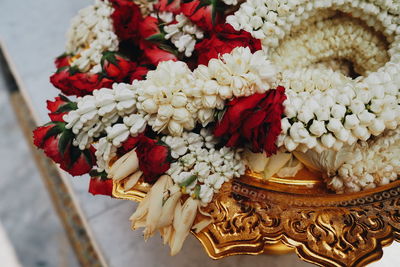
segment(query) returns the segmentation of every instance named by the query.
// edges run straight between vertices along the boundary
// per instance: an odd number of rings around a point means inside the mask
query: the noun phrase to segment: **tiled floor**
[[[8,234],[23,266],[78,266],[77,262],[68,242],[65,232],[57,216],[54,211],[47,192],[29,152],[28,146],[15,119],[3,81],[0,76],[0,180],[0,220]]]
[[[76,264],[57,218],[51,208],[48,197],[37,173],[21,135],[14,121],[13,114],[6,104],[7,100],[4,90],[0,90],[0,134],[8,138],[0,138],[0,177],[0,189],[1,203],[7,202],[7,205],[0,205],[0,215],[23,263],[26,266],[72,266]],[[159,238],[155,237],[146,243],[142,239],[142,234],[138,231],[134,232],[130,231],[128,219],[136,204],[103,197],[94,197],[87,193],[88,177],[71,178],[71,184],[97,241],[109,265],[113,267],[130,266],[220,266],[310,266],[300,261],[295,255],[277,256],[238,256],[216,261],[209,260],[198,241],[193,238],[188,239],[182,252],[177,256],[171,258],[167,247],[162,246]],[[62,53],[65,40],[64,36],[70,20],[80,8],[91,3],[91,0],[0,0],[0,37],[5,43],[20,74],[32,104],[41,122],[47,122],[45,100],[57,95],[57,90],[52,87],[48,81],[48,77],[54,70],[52,58]],[[386,258],[395,256],[396,247],[391,247],[392,253],[388,253]]]

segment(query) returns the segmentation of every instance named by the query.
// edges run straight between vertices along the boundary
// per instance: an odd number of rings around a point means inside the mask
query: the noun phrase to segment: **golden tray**
[[[216,259],[239,254],[250,254],[255,255],[264,253],[279,254],[295,251],[302,260],[322,266],[362,266],[380,259],[383,253],[382,248],[390,244],[395,240],[400,241],[400,180],[371,190],[356,193],[339,195],[329,192],[319,178],[314,174],[304,170],[295,177],[290,179],[272,178],[265,181],[258,178],[257,174],[249,173],[230,183],[225,183],[210,205],[206,209],[212,216],[215,221],[199,233],[193,233],[203,245],[210,258]],[[114,183],[113,193],[114,197],[136,201],[140,201],[149,189],[148,185],[141,183],[128,192],[124,192],[121,182]]]

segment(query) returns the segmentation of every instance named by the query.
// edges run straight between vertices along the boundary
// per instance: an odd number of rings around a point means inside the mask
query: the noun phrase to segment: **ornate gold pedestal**
[[[400,181],[371,190],[359,193],[339,195],[330,193],[315,175],[304,171],[294,178],[288,179],[273,178],[265,182],[255,178],[255,174],[249,174],[231,183],[226,183],[206,210],[212,215],[214,222],[201,232],[195,235],[203,245],[211,258],[217,259],[232,255],[243,254],[259,254],[263,253],[280,254],[294,251],[304,260],[322,266],[362,266],[376,260],[380,259],[382,255],[382,247],[390,244],[395,240],[400,241]],[[127,193],[122,190],[121,184],[114,184],[113,193],[115,197],[133,200],[140,200],[149,188],[143,183]]]

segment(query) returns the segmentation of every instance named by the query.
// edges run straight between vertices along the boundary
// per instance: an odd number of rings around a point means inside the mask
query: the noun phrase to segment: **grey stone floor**
[[[75,256],[70,247],[63,228],[57,216],[54,211],[47,192],[32,158],[27,144],[16,121],[8,100],[8,96],[4,84],[0,78],[0,182],[0,219],[14,246],[22,266],[78,266]]]
[[[7,104],[7,99],[4,90],[0,90],[0,135],[7,138],[0,138],[0,208],[0,215],[22,261],[25,266],[72,266],[76,264],[57,218],[52,209],[47,195],[30,157],[25,143],[14,122],[13,115]],[[177,266],[216,266],[220,267],[235,266],[310,266],[300,261],[295,255],[277,256],[237,256],[217,261],[209,260],[199,242],[192,237],[186,241],[183,251],[175,257],[170,257],[168,248],[162,246],[159,237],[154,237],[145,244],[140,231],[131,232],[128,220],[129,216],[134,210],[136,204],[107,198],[102,196],[94,197],[87,193],[88,177],[70,178],[75,194],[98,244],[101,249],[108,264],[113,267],[132,266]],[[24,88],[40,121],[44,123],[47,119],[45,101],[57,95],[58,91],[49,84],[48,77],[54,70],[52,59],[63,52],[66,31],[70,20],[81,7],[91,4],[91,0],[0,0],[0,36],[10,53],[24,84]],[[400,246],[392,246],[384,256],[388,266],[393,266],[397,258],[397,266],[400,266],[399,260],[395,253],[399,251]],[[21,200],[15,200],[16,191],[21,195]]]

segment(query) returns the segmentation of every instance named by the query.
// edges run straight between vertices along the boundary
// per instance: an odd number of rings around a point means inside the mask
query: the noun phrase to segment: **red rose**
[[[50,111],[49,116],[51,120],[51,121],[55,122],[56,121],[60,122],[64,122],[63,117],[66,114],[70,111],[76,109],[76,103],[72,102],[67,98],[61,95],[57,97],[56,97],[54,101],[47,100],[47,109]]]
[[[86,174],[91,170],[95,163],[94,153],[93,149],[89,149],[82,151],[78,148],[72,145],[72,140],[74,136],[71,131],[65,128],[65,123],[57,122],[52,122],[44,126],[39,127],[33,131],[34,144],[39,148],[44,150],[45,154],[55,162],[59,164],[62,169],[75,176]]]
[[[149,70],[147,67],[143,66],[137,66],[133,72],[131,72],[130,77],[130,83],[134,82],[132,81],[135,80],[143,80],[145,79],[147,74]]]
[[[112,179],[103,179],[100,177],[91,177],[88,192],[94,195],[101,195],[112,196],[113,183]]]
[[[141,38],[146,39],[150,37],[155,35],[160,34],[159,24],[159,20],[156,18],[151,16],[147,16],[141,23],[139,29],[139,31]]]
[[[209,5],[203,5],[201,0],[193,0],[193,1],[181,3],[181,12],[187,17],[194,23],[206,31],[210,31],[213,29],[213,25],[216,24],[222,20],[222,16],[214,11],[215,17],[213,22],[213,11],[216,7],[211,0]],[[198,6],[201,5],[201,7]]]
[[[227,141],[226,146],[238,146],[243,144],[247,144],[253,152],[260,152],[265,151],[269,157],[277,151],[276,141],[281,131],[281,120],[284,109],[283,102],[286,98],[284,87],[279,86],[274,90],[272,89],[262,94],[256,94],[246,97],[236,98],[228,103],[226,111],[214,130],[214,136],[226,138]]]
[[[129,152],[134,149],[142,138],[144,138],[144,133],[140,133],[138,136],[134,137],[131,136],[125,141],[120,145],[122,146],[118,148],[117,153],[120,157],[121,156]]]
[[[66,95],[84,96],[85,95],[91,94],[93,90],[103,88],[111,88],[114,81],[113,81],[98,74],[88,73],[81,73],[72,68],[62,68],[50,77],[50,81],[54,86],[58,88]]]
[[[136,63],[132,62],[129,60],[120,55],[119,55],[114,52],[105,52],[103,55],[101,62],[103,71],[107,77],[111,79],[116,82],[122,82],[125,78],[129,76],[130,72],[136,67]]]
[[[111,16],[113,23],[114,29],[117,36],[119,37],[120,41],[129,40],[135,40],[138,36],[140,21],[142,20],[142,16],[139,8],[133,1],[127,0],[111,0],[114,10],[113,14]]]
[[[163,12],[170,12],[176,14],[180,13],[181,0],[160,0],[154,5],[155,9],[155,10]]]
[[[207,65],[210,60],[226,53],[230,53],[235,47],[249,47],[253,53],[258,50],[262,49],[261,45],[261,41],[252,37],[251,34],[243,30],[237,31],[229,24],[220,24],[215,27],[215,30],[208,39],[205,39],[198,43],[195,47],[198,57],[198,64]]]
[[[55,63],[55,64],[57,68],[58,69],[64,67],[70,66],[71,55],[67,54],[64,54],[56,58]]]
[[[163,174],[170,168],[170,152],[168,146],[156,142],[158,141],[144,136],[142,136],[136,146],[136,151],[139,161],[139,167],[142,172],[144,177],[144,181],[148,183],[153,183]]]
[[[157,66],[160,62],[165,61],[171,60],[176,61],[178,60],[176,55],[171,51],[169,51],[159,48],[158,45],[147,41],[142,41],[140,46],[144,53],[145,57],[149,60],[151,64]]]

